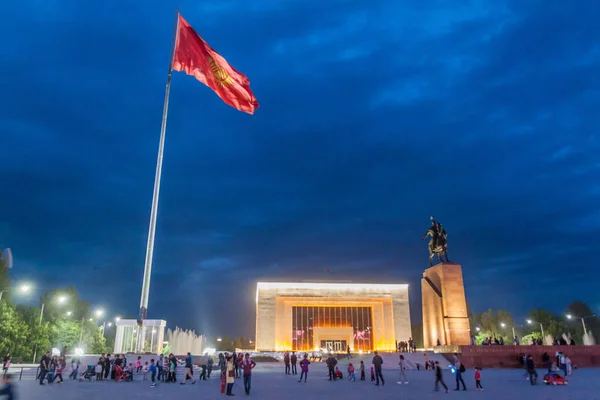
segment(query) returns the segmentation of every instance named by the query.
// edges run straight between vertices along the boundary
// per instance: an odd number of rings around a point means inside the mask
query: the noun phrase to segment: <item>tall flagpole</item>
[[[155,178],[153,195],[146,252],[143,281],[140,304],[136,349],[137,353],[142,353],[144,349],[144,345],[146,329],[143,325],[143,321],[147,315],[148,302],[152,265],[155,235],[158,206],[164,148],[166,131],[172,69],[177,32],[179,15],[178,8],[176,8],[174,28],[172,38],[168,75],[166,85],[161,128]]]

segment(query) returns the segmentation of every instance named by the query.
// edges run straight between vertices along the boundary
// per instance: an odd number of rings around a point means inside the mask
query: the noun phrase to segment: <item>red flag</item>
[[[250,88],[250,81],[246,76],[235,69],[219,54],[204,41],[183,17],[179,13],[178,23],[172,69],[192,76],[212,89],[226,103],[239,110],[252,114],[259,105]]]

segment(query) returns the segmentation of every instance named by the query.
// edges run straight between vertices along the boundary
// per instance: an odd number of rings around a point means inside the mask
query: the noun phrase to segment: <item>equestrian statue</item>
[[[434,255],[437,255],[439,262],[450,262],[447,255],[447,234],[441,223],[435,221],[434,217],[432,216],[430,217],[431,225],[427,232],[423,235],[422,240],[423,240],[428,236],[432,237],[431,238],[428,244],[429,254],[429,261],[430,267],[433,266],[433,259]]]

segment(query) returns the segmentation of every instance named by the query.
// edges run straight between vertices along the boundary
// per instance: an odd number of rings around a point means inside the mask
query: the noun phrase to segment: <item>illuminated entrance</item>
[[[325,349],[329,351],[330,352],[343,352],[347,351],[347,341],[345,340],[329,341],[331,340],[321,340],[320,347],[321,349]]]
[[[346,351],[348,345],[352,351],[369,351],[373,350],[372,329],[372,307],[352,307],[300,306],[292,308],[292,350],[297,351],[310,351],[318,348],[336,352]]]

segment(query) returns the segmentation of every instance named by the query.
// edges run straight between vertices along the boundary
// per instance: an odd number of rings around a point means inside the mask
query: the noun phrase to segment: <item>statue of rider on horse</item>
[[[429,259],[430,267],[432,266],[433,256],[437,254],[439,262],[450,262],[447,255],[447,234],[445,230],[440,223],[435,221],[433,216],[431,216],[431,225],[427,232],[423,235],[422,240],[423,240],[428,236],[432,237],[428,244],[429,252]]]

